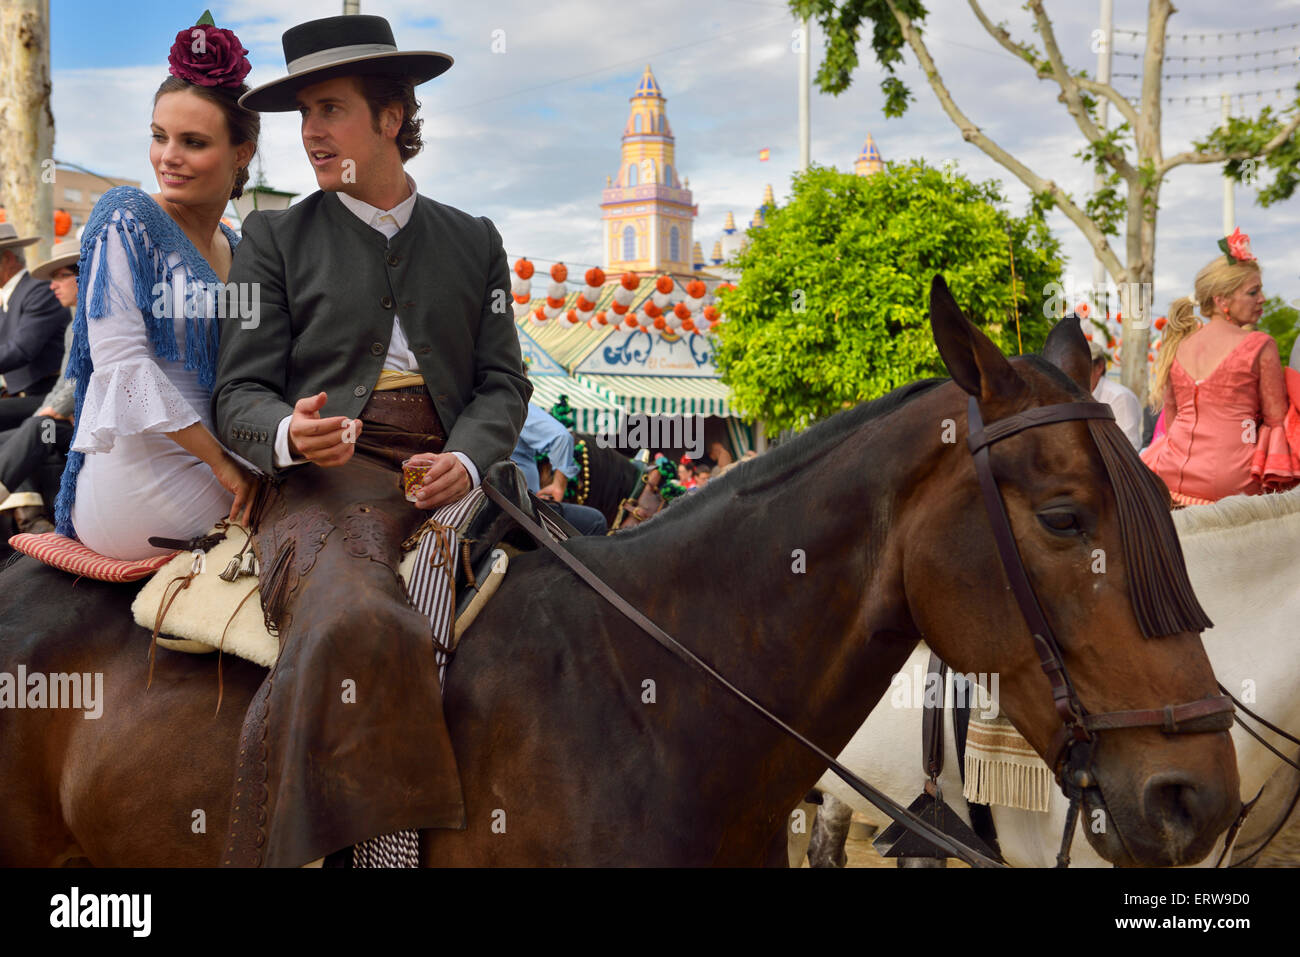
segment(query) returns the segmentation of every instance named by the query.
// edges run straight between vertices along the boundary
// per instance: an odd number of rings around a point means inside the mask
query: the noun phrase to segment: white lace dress
[[[105,316],[87,321],[87,337],[94,369],[87,386],[71,448],[87,453],[78,478],[71,516],[79,541],[103,555],[130,560],[169,552],[147,544],[150,536],[186,539],[202,534],[228,513],[234,497],[219,484],[210,467],[165,435],[200,421],[215,434],[209,391],[199,384],[197,372],[184,369],[184,362],[157,358],[136,302],[127,249],[114,228],[96,243],[90,273],[81,288],[91,289],[107,248],[109,308]],[[177,342],[186,341],[183,302],[172,309]],[[188,278],[180,252],[171,252],[167,261],[178,277]]]

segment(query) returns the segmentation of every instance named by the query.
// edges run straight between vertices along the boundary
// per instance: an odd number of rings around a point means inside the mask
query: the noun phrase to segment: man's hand
[[[318,413],[327,400],[327,393],[322,393],[297,400],[289,427],[288,440],[291,455],[304,458],[323,467],[339,466],[350,460],[355,449],[355,441],[362,427],[362,420],[338,416],[322,419]]]
[[[416,507],[426,510],[437,508],[459,500],[471,489],[471,481],[467,471],[458,457],[450,453],[420,453],[411,457],[412,464],[427,464],[432,466],[425,476],[423,485],[416,490]]]
[[[540,499],[553,502],[563,502],[569,478],[557,469],[554,473],[554,478],[551,484],[537,492]]]

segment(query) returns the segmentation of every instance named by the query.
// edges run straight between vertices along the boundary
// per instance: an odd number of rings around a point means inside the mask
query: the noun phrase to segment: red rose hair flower
[[[210,87],[220,86],[238,88],[251,70],[251,65],[245,56],[248,52],[232,31],[211,25],[197,25],[181,30],[177,35],[168,57],[169,71],[172,75],[195,84]]]

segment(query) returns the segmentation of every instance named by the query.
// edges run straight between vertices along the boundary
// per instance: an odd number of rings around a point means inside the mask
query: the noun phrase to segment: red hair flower
[[[220,86],[238,88],[251,70],[251,65],[245,56],[248,52],[233,32],[210,24],[201,24],[181,30],[177,35],[168,57],[169,73],[194,84],[210,87]]]
[[[1236,228],[1233,234],[1219,241],[1219,247],[1228,257],[1231,262],[1237,262],[1256,261],[1256,257],[1252,253],[1250,249],[1250,240],[1248,235],[1242,233],[1240,228]]]

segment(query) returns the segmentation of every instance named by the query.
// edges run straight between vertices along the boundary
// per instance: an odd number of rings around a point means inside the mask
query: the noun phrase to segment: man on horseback
[[[230,319],[223,329],[213,405],[220,438],[272,479],[255,525],[263,607],[280,640],[279,658],[249,708],[241,739],[232,821],[223,864],[299,865],[369,837],[415,828],[464,826],[460,780],[443,716],[428,619],[413,609],[396,574],[401,542],[436,508],[462,499],[493,464],[509,457],[524,422],[530,393],[510,311],[509,277],[502,240],[491,222],[421,196],[402,165],[422,148],[413,87],[448,70],[453,60],[440,52],[399,52],[384,18],[352,15],[296,25],[282,36],[289,76],[248,92],[240,105],[260,111],[300,112],[303,143],[322,189],[285,211],[249,215],[229,280],[257,288],[261,307],[253,322]],[[417,454],[433,464],[411,507],[398,483],[402,461]]]

